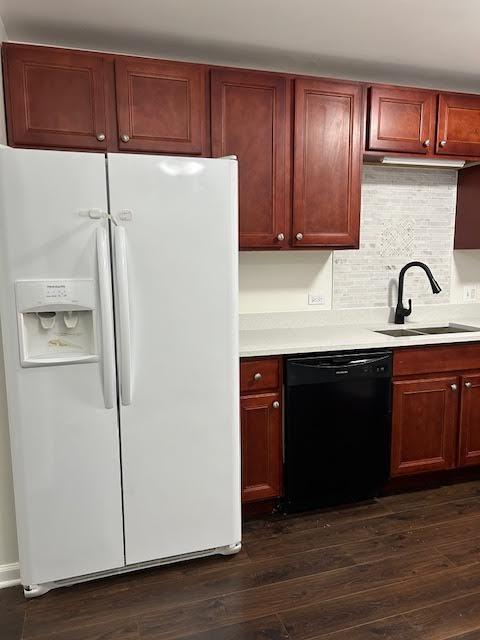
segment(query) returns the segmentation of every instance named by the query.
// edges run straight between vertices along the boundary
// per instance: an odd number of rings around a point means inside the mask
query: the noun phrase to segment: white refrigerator
[[[215,159],[29,150],[0,148],[0,306],[22,585],[28,598],[55,587],[128,570],[214,553],[231,554],[241,549],[238,345],[237,162],[233,159]]]

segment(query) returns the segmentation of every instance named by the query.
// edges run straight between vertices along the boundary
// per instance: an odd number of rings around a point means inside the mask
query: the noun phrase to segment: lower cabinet
[[[391,465],[392,476],[453,468],[456,464],[457,419],[458,409],[458,386],[459,382],[457,377],[437,377],[433,378],[393,382],[392,458]]]
[[[480,342],[462,345],[418,347],[394,350],[394,355],[391,451],[391,477],[397,477],[480,465]],[[242,468],[242,503],[271,500],[283,496],[283,428],[282,357],[242,358],[240,366],[240,389]]]
[[[477,366],[480,361],[480,342],[462,345],[422,347],[398,350],[394,354],[393,408],[392,423],[391,476],[414,475],[418,473],[480,465],[480,373]]]
[[[270,393],[266,394],[247,396],[241,398],[242,459],[242,502],[247,502],[266,499],[280,496],[282,491],[282,441],[281,398],[279,393]]]
[[[460,466],[480,465],[480,374],[472,374],[461,377],[461,386],[462,390],[461,398],[460,430],[459,435],[459,445],[458,462]]]
[[[283,492],[283,448],[281,370],[281,359],[246,359],[241,362],[241,383],[242,392],[240,405],[241,411],[242,475],[242,503],[272,499],[281,496]]]

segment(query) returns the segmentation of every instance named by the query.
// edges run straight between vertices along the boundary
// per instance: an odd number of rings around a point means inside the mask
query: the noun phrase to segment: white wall
[[[423,273],[416,269],[407,274],[405,292],[417,304],[434,304],[480,302],[480,251],[453,251],[454,224],[456,193],[456,174],[450,170],[367,166],[364,170],[362,194],[361,237],[360,250],[335,251],[245,252],[240,253],[240,311],[244,313],[290,311],[311,311],[363,307],[385,307],[394,305],[399,270],[408,261],[417,259],[428,263],[442,288],[442,294],[434,296]],[[319,307],[307,304],[309,292],[324,296],[325,304]],[[467,285],[475,289],[476,297],[464,300],[464,289]]]
[[[451,298],[451,302],[457,304],[468,302],[480,303],[480,250],[459,250],[454,251],[452,265]],[[464,291],[467,287],[469,291]],[[471,294],[473,288],[473,297]]]
[[[241,252],[240,257],[240,313],[254,313],[288,311],[315,311],[332,309],[333,255],[341,252],[315,251],[296,256],[298,252]],[[450,293],[448,299],[444,298],[440,302],[455,304],[480,303],[480,250],[453,251],[450,279]],[[425,298],[420,297],[420,304],[428,304],[431,293],[428,289],[428,282],[419,271],[419,286],[426,290]],[[308,305],[308,296],[310,292],[324,295],[326,303],[321,306]],[[393,290],[387,286],[385,290],[385,305],[391,305]],[[475,297],[466,299],[464,288],[475,288]],[[407,281],[406,294],[413,296],[415,305],[415,294]],[[368,301],[368,289],[363,289],[361,293]],[[391,278],[397,280],[398,272],[394,272]],[[410,282],[415,286],[414,279]],[[433,296],[431,302],[435,303]]]
[[[450,302],[451,269],[456,206],[457,172],[453,170],[425,168],[410,168],[373,165],[364,167],[362,185],[362,200],[359,250],[335,251],[333,262],[333,306],[337,309],[392,306],[396,305],[398,276],[400,269],[407,263],[415,260],[424,262],[429,266],[442,289],[441,294],[433,295],[425,274],[419,269],[408,270],[405,280],[405,299],[412,298],[416,306],[423,304],[444,304]]]
[[[240,253],[240,313],[247,313],[259,311],[280,311],[312,309],[331,309],[332,301],[332,251],[311,251],[307,252],[295,251],[253,251]],[[308,306],[308,296],[309,292],[324,296],[324,304],[320,306]]]

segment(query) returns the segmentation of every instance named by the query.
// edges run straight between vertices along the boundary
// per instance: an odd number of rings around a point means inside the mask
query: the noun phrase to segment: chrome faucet
[[[404,324],[404,319],[412,313],[412,302],[409,298],[408,305],[409,303],[408,309],[403,306],[403,299],[404,279],[406,271],[411,267],[421,267],[425,272],[431,285],[433,294],[437,294],[441,292],[441,288],[435,279],[429,267],[423,263],[418,261],[414,261],[406,264],[401,270],[399,276],[398,295],[398,299],[395,314],[395,324]]]

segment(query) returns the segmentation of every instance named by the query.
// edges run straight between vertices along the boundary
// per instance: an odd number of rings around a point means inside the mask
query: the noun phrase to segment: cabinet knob
[[[125,143],[127,143],[130,139],[130,137],[128,135],[124,134],[122,135],[121,136],[121,140]]]
[[[457,384],[451,384],[450,386],[452,391],[455,391],[453,392],[457,391]]]
[[[423,146],[427,148],[430,146],[430,139],[426,139],[423,143]]]
[[[258,372],[254,374],[254,380],[256,381],[260,381],[262,378],[262,374]]]
[[[280,407],[280,403],[278,401],[274,401],[272,404],[272,406],[274,409],[278,409]]]
[[[301,233],[297,233],[296,235],[296,239],[299,241],[301,241],[303,238],[303,234]]]
[[[468,390],[469,389],[472,387],[472,383],[470,382],[465,382],[465,386]]]
[[[96,137],[98,141],[104,141],[106,136],[104,135],[106,134],[101,133],[96,136]]]
[[[439,144],[442,148],[446,146],[447,142],[446,140],[441,140]]]
[[[284,241],[285,237],[283,233],[279,233],[277,236],[277,240],[281,242]]]

